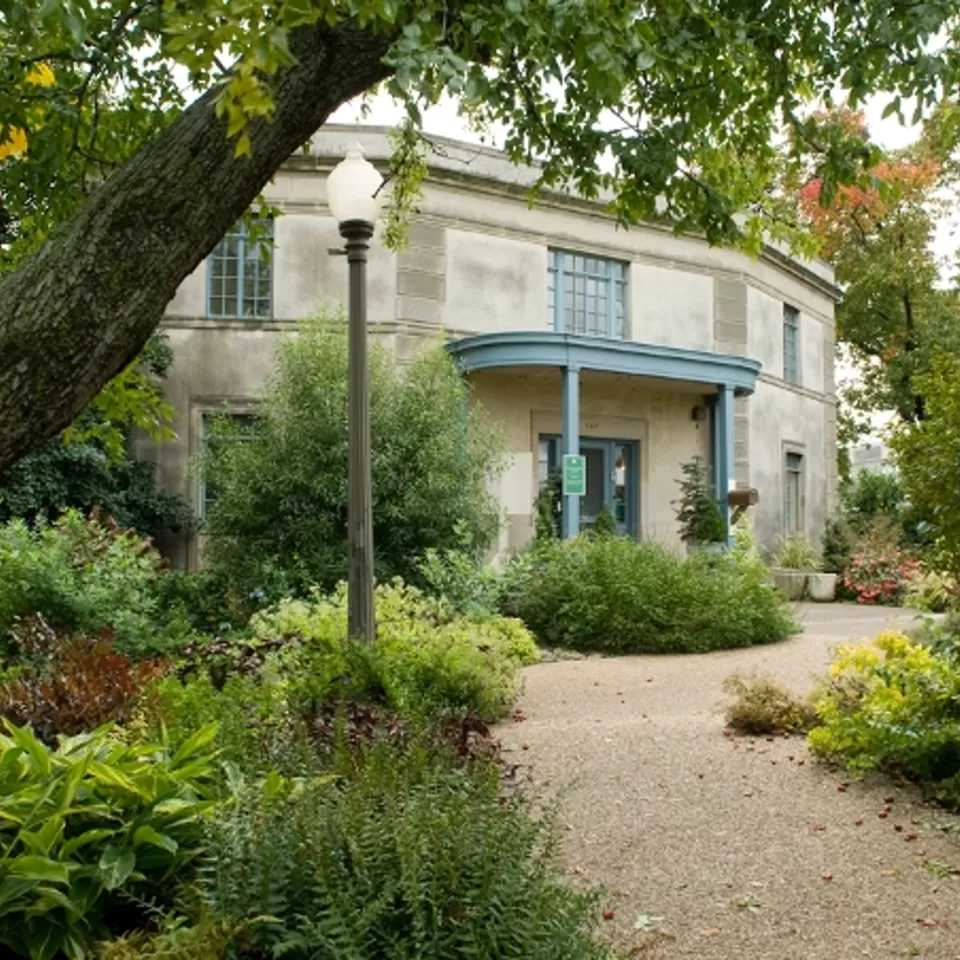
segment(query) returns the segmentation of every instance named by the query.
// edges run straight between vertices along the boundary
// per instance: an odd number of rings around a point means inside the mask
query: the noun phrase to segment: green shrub
[[[821,541],[821,566],[823,572],[841,575],[845,572],[854,551],[853,535],[846,520],[841,517],[833,517],[826,521]]]
[[[724,541],[727,536],[727,526],[722,516],[708,478],[707,468],[702,456],[695,456],[690,462],[681,465],[683,479],[677,481],[680,488],[680,498],[675,502],[677,519],[680,525],[680,536],[682,541],[689,544],[704,544]]]
[[[548,475],[547,480],[541,484],[535,503],[535,536],[538,541],[546,539],[553,539],[559,537],[562,518],[562,472],[558,470],[551,470]]]
[[[14,955],[46,960],[64,956],[77,960],[90,955],[93,941],[107,936],[112,929],[128,929],[143,919],[119,894],[126,893],[141,901],[156,898],[168,901],[170,878],[178,878],[200,849],[200,821],[216,802],[211,797],[214,770],[208,748],[217,728],[201,729],[172,755],[159,745],[128,746],[106,730],[63,740],[56,750],[43,745],[29,730],[7,723],[7,735],[0,735],[0,941]]]
[[[157,599],[157,580],[162,576],[163,560],[150,542],[131,531],[120,530],[112,521],[101,522],[95,515],[85,520],[77,511],[68,511],[54,524],[39,522],[34,528],[17,519],[0,527],[0,647],[8,644],[10,630],[17,618],[39,613],[54,629],[91,635],[102,629],[111,630],[117,652],[140,656],[164,651],[179,644],[189,629],[180,622],[167,623],[160,617]]]
[[[937,613],[943,612],[956,603],[958,593],[957,582],[951,575],[933,570],[925,570],[921,567],[916,569],[908,579],[903,598],[904,605],[921,611]]]
[[[428,548],[418,566],[422,578],[429,592],[446,600],[458,612],[480,617],[491,616],[497,612],[501,587],[500,577],[476,552],[469,551],[469,538],[462,526],[458,525],[462,539],[462,547],[444,549]]]
[[[118,462],[112,462],[100,443],[95,440],[66,443],[59,437],[48,442],[16,463],[0,476],[0,523],[19,517],[33,523],[39,518],[52,523],[66,509],[73,508],[86,515],[96,507],[125,528],[135,529],[141,536],[154,536],[165,530],[188,531],[195,527],[195,517],[184,497],[156,487],[155,464],[125,456]]]
[[[785,604],[766,582],[766,571],[754,552],[679,557],[658,544],[636,542],[628,538],[582,538],[546,542],[515,559],[505,573],[504,610],[524,621],[543,645],[617,653],[664,652],[697,652],[776,641],[795,631]]]
[[[608,505],[604,504],[597,516],[592,528],[591,533],[595,536],[613,536],[617,535],[617,529],[616,520],[613,513]]]
[[[310,742],[307,717],[295,711],[288,700],[286,680],[270,665],[260,677],[230,676],[222,686],[215,686],[207,675],[193,676],[184,681],[170,675],[154,685],[144,699],[141,715],[134,727],[146,739],[153,740],[165,733],[172,748],[176,749],[191,736],[194,730],[212,723],[218,724],[217,746],[223,757],[244,771],[253,773],[275,769],[291,776],[316,769],[316,758]]]
[[[923,782],[941,801],[960,808],[960,666],[957,661],[911,642],[902,634],[888,631],[867,644],[842,646],[815,700],[820,724],[808,734],[810,746],[817,754],[842,762],[855,772],[879,768],[904,774]]]
[[[858,534],[863,532],[879,517],[897,523],[901,523],[906,505],[906,495],[900,479],[894,474],[861,469],[851,481],[843,485],[841,492],[841,504],[845,517]]]
[[[297,334],[279,348],[276,372],[258,408],[257,429],[242,442],[210,443],[199,466],[208,483],[216,486],[216,497],[208,515],[208,553],[211,569],[220,573],[238,598],[261,590],[272,601],[290,593],[303,595],[311,584],[331,590],[346,574],[347,452],[347,342],[342,317],[321,316],[301,324]],[[398,575],[411,583],[420,580],[417,563],[427,549],[461,549],[465,535],[471,552],[488,546],[501,524],[499,506],[489,491],[489,478],[505,466],[504,439],[476,405],[469,403],[469,388],[446,353],[439,345],[403,369],[385,349],[373,347],[370,358],[373,508],[376,576],[383,583]],[[227,440],[233,428],[225,421],[215,429]]]
[[[309,600],[286,600],[251,619],[252,637],[234,642],[218,641],[191,649],[193,656],[177,677],[169,677],[153,687],[144,710],[149,730],[167,729],[174,744],[198,726],[216,720],[221,726],[220,744],[227,756],[248,770],[276,768],[289,773],[311,766],[310,726],[327,707],[345,699],[378,704],[410,721],[431,723],[445,714],[471,714],[490,719],[507,714],[520,691],[519,667],[539,660],[539,650],[521,621],[500,616],[476,618],[456,614],[447,603],[397,583],[376,588],[377,640],[370,646],[346,640],[346,594],[342,588],[331,596],[316,594]]]
[[[608,956],[589,936],[597,915],[595,897],[568,889],[554,868],[555,837],[550,819],[533,819],[523,799],[502,797],[498,768],[478,761],[465,768],[450,755],[417,746],[403,750],[377,745],[340,763],[336,776],[295,783],[275,776],[240,787],[234,803],[210,825],[207,856],[199,872],[198,892],[207,913],[228,926],[269,916],[270,923],[252,923],[232,944],[239,956],[285,956],[297,960],[334,956],[352,960],[380,957],[414,960],[505,957],[583,960]]]
[[[220,635],[242,630],[255,606],[247,596],[240,602],[230,596],[228,586],[217,576],[209,570],[195,571],[174,570],[166,572],[157,582],[157,592],[159,616],[166,622],[181,622],[199,633]]]

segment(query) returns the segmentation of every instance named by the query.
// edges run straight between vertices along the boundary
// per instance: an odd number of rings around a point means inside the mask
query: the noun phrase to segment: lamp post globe
[[[338,163],[328,177],[326,186],[328,206],[333,217],[342,225],[354,221],[375,222],[380,212],[380,190],[383,181],[378,171],[365,157],[361,145],[356,143],[349,146],[344,159]]]
[[[367,347],[366,272],[367,253],[380,209],[381,176],[373,165],[365,159],[359,143],[348,147],[345,157],[327,178],[327,202],[344,239],[349,270],[348,313],[349,338],[348,405],[348,634],[352,639],[373,641],[375,634],[371,452]]]

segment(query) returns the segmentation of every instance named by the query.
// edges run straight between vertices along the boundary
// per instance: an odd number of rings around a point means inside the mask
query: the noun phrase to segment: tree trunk
[[[191,273],[254,200],[281,164],[323,124],[333,109],[390,75],[382,60],[392,38],[343,25],[299,29],[289,43],[299,63],[277,75],[275,85],[276,110],[272,121],[251,123],[252,157],[235,158],[222,121],[214,116],[212,92],[204,95],[110,180],[40,250],[0,284],[0,471],[67,426],[109,380],[135,357],[161,319],[166,306],[185,277]]]

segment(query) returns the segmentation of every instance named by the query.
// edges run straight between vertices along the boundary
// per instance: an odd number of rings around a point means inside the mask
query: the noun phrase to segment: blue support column
[[[579,369],[575,367],[564,367],[563,372],[562,415],[562,454],[580,455],[579,418]],[[563,496],[562,527],[561,534],[564,539],[578,536],[580,528],[580,498],[576,496]]]
[[[732,386],[720,384],[718,388],[714,410],[713,453],[714,471],[718,503],[722,515],[729,525],[729,507],[727,498],[733,476],[735,456],[734,443],[734,392]]]

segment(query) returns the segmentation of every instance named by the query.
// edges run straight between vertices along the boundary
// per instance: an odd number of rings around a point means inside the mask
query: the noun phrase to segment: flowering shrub
[[[854,596],[858,603],[896,605],[900,603],[909,584],[916,576],[920,568],[920,562],[897,549],[873,556],[861,551],[853,556],[845,572],[843,581],[845,586]]]

